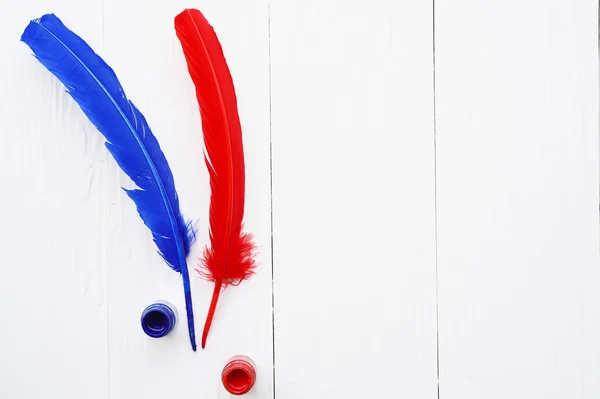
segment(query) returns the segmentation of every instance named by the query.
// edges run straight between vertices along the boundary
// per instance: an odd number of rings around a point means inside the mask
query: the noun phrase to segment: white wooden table
[[[246,354],[256,361],[259,377],[248,398],[307,399],[595,399],[600,397],[600,305],[598,107],[598,3],[590,0],[443,0],[433,1],[252,0],[152,1],[126,0],[2,0],[0,32],[0,175],[3,189],[0,204],[0,397],[4,399],[91,399],[228,398],[219,378],[224,363],[231,355]],[[208,178],[203,162],[201,126],[193,89],[173,26],[173,17],[186,7],[200,8],[216,28],[234,77],[244,133],[247,168],[246,224],[260,246],[258,275],[222,295],[206,350],[191,352],[183,322],[165,339],[153,340],[143,334],[138,322],[142,309],[156,299],[168,299],[184,312],[180,277],[164,266],[132,203],[118,187],[131,185],[102,145],[103,139],[55,79],[35,60],[19,38],[29,20],[52,11],[99,52],[115,70],[127,92],[147,118],[172,166],[185,215],[201,219],[190,268],[207,242]],[[197,329],[201,328],[212,290],[210,283],[192,278]]]

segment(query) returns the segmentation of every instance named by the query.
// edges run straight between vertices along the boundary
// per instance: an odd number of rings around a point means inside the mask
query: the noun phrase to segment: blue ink
[[[163,301],[158,301],[148,306],[143,312],[141,318],[141,325],[143,330],[149,337],[156,338],[160,338],[166,336],[174,329],[177,319],[177,313],[175,307],[170,303]]]

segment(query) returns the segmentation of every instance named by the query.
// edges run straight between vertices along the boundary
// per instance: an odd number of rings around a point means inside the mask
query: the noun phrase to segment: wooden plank
[[[454,0],[436,2],[436,80],[440,369],[440,397],[447,399],[591,398],[600,396],[599,372],[600,332],[598,181],[598,104],[597,3],[589,1],[525,0],[492,1]]]
[[[140,221],[130,200],[116,189],[118,183],[127,184],[126,179],[111,163],[114,205],[109,219],[111,236],[107,250],[109,258],[109,291],[110,387],[111,399],[139,397],[152,398],[205,398],[228,397],[221,383],[220,373],[228,358],[239,353],[248,355],[256,362],[258,370],[257,383],[249,398],[272,398],[272,336],[270,234],[270,198],[268,58],[268,9],[266,0],[257,2],[203,2],[201,9],[217,30],[235,82],[244,136],[247,177],[246,226],[255,236],[260,249],[258,274],[248,281],[226,291],[222,294],[206,348],[195,353],[190,349],[185,322],[180,322],[171,336],[161,340],[153,340],[144,336],[139,325],[139,316],[144,307],[157,299],[167,299],[177,306],[181,318],[186,318],[180,276],[168,269],[157,255],[151,237]],[[106,53],[131,98],[146,116],[173,169],[183,211],[188,218],[199,219],[197,241],[188,260],[190,269],[194,268],[203,248],[208,242],[208,214],[209,192],[208,177],[204,163],[201,125],[195,93],[173,25],[174,17],[190,4],[184,1],[154,2],[142,8],[136,0],[105,0],[105,29]],[[212,284],[197,278],[192,270],[192,287],[198,344],[213,288]]]
[[[106,223],[107,195],[104,189],[109,177],[103,167],[108,157],[93,127],[56,78],[31,56],[31,50],[18,39],[29,22],[52,9],[68,26],[86,39],[95,49],[102,50],[101,1],[49,1],[32,0],[25,2],[3,2],[3,22],[0,26],[0,130],[1,134],[0,165],[3,186],[0,213],[3,228],[0,234],[1,249],[0,286],[2,328],[0,332],[0,396],[13,399],[46,398],[76,398],[105,399],[108,394],[106,271]]]
[[[436,397],[436,344],[435,285],[432,12],[431,2],[348,2],[335,0],[279,1],[271,3],[274,262],[276,398],[374,398],[381,397],[432,398]]]

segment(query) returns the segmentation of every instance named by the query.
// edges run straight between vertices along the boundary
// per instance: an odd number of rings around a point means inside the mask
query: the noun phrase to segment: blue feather
[[[195,336],[189,276],[186,261],[195,233],[193,227],[184,221],[179,208],[179,201],[172,172],[156,138],[152,133],[144,117],[127,97],[113,70],[92,49],[86,42],[70,30],[53,14],[48,14],[30,22],[21,38],[32,50],[38,60],[66,86],[67,91],[78,104],[86,115],[107,140],[105,145],[121,168],[140,189],[124,190],[135,203],[140,217],[151,231],[160,255],[173,270],[182,273],[188,322],[189,335],[193,350],[196,350]]]

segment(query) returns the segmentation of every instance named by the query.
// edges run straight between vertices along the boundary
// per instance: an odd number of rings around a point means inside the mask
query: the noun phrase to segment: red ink
[[[254,384],[256,379],[255,363],[249,358],[245,356],[234,356],[228,360],[222,372],[222,382],[226,390],[233,395],[242,395],[250,391]]]

